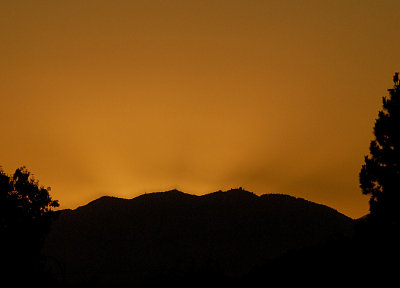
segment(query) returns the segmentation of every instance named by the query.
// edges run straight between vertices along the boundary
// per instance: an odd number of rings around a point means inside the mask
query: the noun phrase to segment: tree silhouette
[[[49,232],[51,223],[58,213],[51,209],[59,206],[58,201],[52,200],[49,194],[50,188],[45,188],[39,185],[39,180],[38,182],[24,166],[17,169],[13,175],[8,175],[0,168],[0,251],[2,255],[1,260],[4,267],[2,271],[6,277],[11,278],[15,281],[28,281],[33,282],[40,277],[41,269],[40,253],[45,235]]]
[[[376,225],[381,225],[390,226],[392,230],[399,226],[400,184],[400,87],[398,79],[398,72],[393,76],[394,85],[392,89],[388,89],[389,93],[389,97],[383,97],[383,110],[379,111],[378,117],[375,122],[374,131],[375,138],[370,144],[370,155],[365,157],[365,164],[363,165],[359,175],[360,179],[360,184],[363,194],[371,195],[370,202],[370,213],[368,217],[370,223]]]

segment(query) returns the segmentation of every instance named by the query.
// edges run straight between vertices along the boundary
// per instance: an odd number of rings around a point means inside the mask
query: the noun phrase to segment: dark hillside
[[[351,235],[353,231],[353,220],[328,207],[290,196],[268,194],[259,196],[241,189],[233,189],[226,192],[221,191],[201,196],[190,195],[174,190],[166,192],[146,194],[129,200],[110,197],[103,197],[75,210],[65,210],[54,224],[53,229],[47,238],[45,251],[60,263],[60,277],[68,283],[84,283],[123,284],[160,279],[168,280],[175,279],[216,277],[233,279],[242,277],[269,259],[273,259],[289,251],[312,246],[328,239],[333,235]]]

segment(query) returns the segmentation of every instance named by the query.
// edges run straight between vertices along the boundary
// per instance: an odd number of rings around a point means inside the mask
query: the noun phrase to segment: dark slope
[[[205,279],[210,276],[235,278],[247,274],[255,267],[259,267],[268,260],[293,250],[312,246],[323,241],[336,234],[349,235],[353,232],[353,220],[328,207],[290,196],[268,194],[259,196],[241,189],[233,189],[226,192],[221,191],[201,196],[190,195],[174,190],[168,192],[145,194],[129,200],[110,197],[103,197],[75,210],[63,210],[46,240],[45,252],[60,263],[54,268],[68,283],[87,282],[106,284],[116,284],[137,283],[145,281],[176,278]]]

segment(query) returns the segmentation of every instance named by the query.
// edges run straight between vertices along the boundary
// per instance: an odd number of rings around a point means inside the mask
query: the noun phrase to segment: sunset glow
[[[4,1],[0,2],[0,86],[2,137],[0,143],[0,164],[8,174],[24,164],[45,185],[51,187],[53,198],[60,201],[61,208],[75,208],[104,195],[131,198],[147,192],[163,191],[175,188],[187,193],[199,195],[239,186],[257,194],[274,193],[288,194],[329,206],[354,219],[368,213],[368,197],[362,195],[359,187],[358,174],[373,137],[373,125],[381,106],[381,99],[392,85],[391,78],[394,72],[400,70],[399,1],[102,1]]]

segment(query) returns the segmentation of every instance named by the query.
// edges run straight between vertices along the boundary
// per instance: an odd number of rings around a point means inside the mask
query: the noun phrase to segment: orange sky
[[[360,217],[368,212],[368,197],[360,194],[358,174],[373,136],[372,129],[386,89],[392,86],[392,75],[400,69],[400,1],[233,1],[132,1],[111,0],[107,1],[29,1],[1,0],[0,5],[0,89],[2,134],[0,144],[0,164],[7,173],[24,164],[46,186],[51,186],[53,198],[58,199],[62,208],[75,208],[103,195],[131,198],[144,193],[177,188],[190,194],[204,194],[240,186],[257,194],[284,193],[328,205],[351,217]]]

